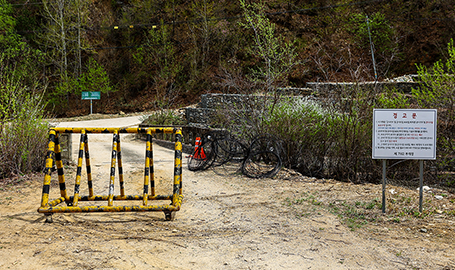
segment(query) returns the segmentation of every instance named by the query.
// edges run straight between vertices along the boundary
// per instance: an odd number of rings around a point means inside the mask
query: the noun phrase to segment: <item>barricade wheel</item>
[[[166,211],[164,212],[165,216],[165,220],[168,221],[173,221],[175,217],[176,213],[175,211]]]
[[[53,223],[52,213],[48,214],[45,214],[45,219],[46,217],[45,223]]]

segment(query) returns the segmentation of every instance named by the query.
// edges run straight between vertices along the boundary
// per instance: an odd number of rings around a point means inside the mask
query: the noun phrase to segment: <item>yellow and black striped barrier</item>
[[[182,135],[181,128],[151,128],[52,128],[49,132],[49,140],[42,194],[41,206],[37,212],[46,214],[46,222],[52,222],[52,213],[59,213],[84,212],[120,212],[143,211],[164,211],[166,220],[173,220],[175,212],[179,210],[183,199],[182,190]],[[143,194],[133,195],[125,195],[120,138],[120,133],[142,133],[147,135],[146,140],[146,147],[144,181]],[[175,134],[176,141],[175,146],[173,193],[166,195],[155,195],[155,188],[153,163],[152,136],[155,133],[166,133]],[[87,133],[109,133],[113,134],[113,140],[110,175],[109,190],[108,195],[94,195],[93,187]],[[69,196],[67,191],[59,141],[59,133],[81,133],[76,177],[73,197]],[[57,168],[60,193],[60,197],[49,202],[49,197],[51,185],[51,175],[54,162]],[[80,196],[80,192],[82,165],[84,155],[85,153],[88,190],[88,195]],[[113,201],[129,201],[142,200],[142,205],[126,206],[115,206]],[[101,206],[80,206],[78,202],[86,202],[89,201],[107,201],[107,205]],[[120,195],[114,195],[116,162],[117,163],[119,175]],[[149,205],[148,202],[153,200],[170,200],[172,204],[160,205]],[[65,202],[66,206],[60,204]]]

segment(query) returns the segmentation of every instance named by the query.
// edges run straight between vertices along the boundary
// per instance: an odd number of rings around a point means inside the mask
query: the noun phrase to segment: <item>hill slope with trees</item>
[[[239,1],[213,0],[194,1],[134,0],[117,1],[97,0],[58,0],[24,1],[0,0],[1,29],[0,44],[3,62],[12,62],[22,69],[34,71],[24,76],[24,84],[39,81],[48,101],[47,110],[57,115],[66,116],[89,113],[88,101],[81,101],[81,91],[102,91],[102,102],[94,102],[94,112],[136,111],[166,108],[195,102],[200,94],[210,92],[236,92],[228,81],[245,81],[263,61],[254,48],[254,29],[246,27],[245,12]],[[261,12],[275,26],[275,32],[295,51],[295,66],[275,85],[302,87],[309,81],[353,81],[378,80],[417,72],[416,64],[430,65],[444,57],[455,26],[454,17],[454,2],[441,0],[419,1],[377,0],[365,1],[298,1],[266,0],[261,9],[253,9],[252,12]],[[371,51],[373,47],[377,73],[375,77]]]

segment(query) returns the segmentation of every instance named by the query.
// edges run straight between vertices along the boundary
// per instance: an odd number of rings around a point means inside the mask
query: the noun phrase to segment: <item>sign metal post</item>
[[[382,187],[382,213],[385,213],[385,205],[386,197],[385,199],[386,185],[386,168],[387,160],[385,159],[383,159],[383,170]]]
[[[419,172],[420,172],[419,191],[419,212],[422,212],[423,194],[423,160],[420,160],[420,168]]]

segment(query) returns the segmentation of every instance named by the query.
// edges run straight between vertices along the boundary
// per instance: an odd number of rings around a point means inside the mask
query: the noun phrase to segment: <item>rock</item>
[[[421,227],[420,232],[427,233],[428,230],[424,228],[422,228]]]
[[[443,196],[437,195],[434,196],[435,199],[442,200],[443,198]]]
[[[423,186],[422,188],[424,192],[430,192],[431,188],[427,186]],[[419,191],[420,191],[420,187],[416,189],[418,190]]]
[[[396,189],[391,189],[390,192],[392,195],[398,193],[394,190]]]
[[[405,75],[391,79],[385,79],[386,82],[414,82],[413,76],[409,75]]]

